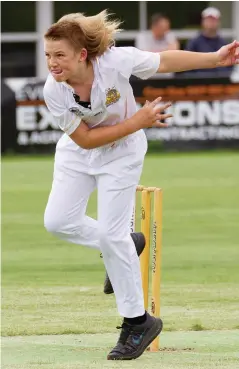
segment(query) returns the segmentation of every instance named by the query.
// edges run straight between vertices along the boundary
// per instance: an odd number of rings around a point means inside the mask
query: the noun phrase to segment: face
[[[159,20],[152,28],[152,31],[156,39],[157,38],[162,38],[165,34],[165,33],[169,31],[170,27],[170,23],[168,19],[162,18],[164,19]]]
[[[220,25],[220,20],[217,18],[209,16],[202,19],[202,28],[206,31],[211,32],[215,32],[219,29]]]
[[[77,53],[73,48],[68,42],[67,40],[45,40],[45,52],[48,68],[50,72],[54,78],[57,82],[62,82],[70,79],[78,75],[82,68],[83,63],[87,57],[87,53],[86,49],[82,49]]]

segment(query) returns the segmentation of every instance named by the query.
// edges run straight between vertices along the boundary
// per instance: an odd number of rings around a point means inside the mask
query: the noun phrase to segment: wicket
[[[162,189],[154,187],[145,187],[140,185],[137,186],[135,204],[131,220],[131,231],[135,231],[135,224],[137,205],[137,193],[141,192],[141,232],[143,232],[145,236],[146,242],[145,248],[140,258],[142,281],[143,288],[145,309],[148,310],[149,290],[149,271],[151,231],[151,204],[153,199],[153,209],[152,252],[152,286],[151,309],[151,314],[158,318],[160,314],[160,272],[161,258],[162,236]],[[150,347],[150,351],[154,352],[159,350],[159,336],[152,343]]]

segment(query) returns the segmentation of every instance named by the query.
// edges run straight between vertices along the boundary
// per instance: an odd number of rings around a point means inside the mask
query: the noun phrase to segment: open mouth
[[[54,70],[51,70],[52,75],[57,75],[58,76],[62,74],[64,72],[62,70],[58,69]]]

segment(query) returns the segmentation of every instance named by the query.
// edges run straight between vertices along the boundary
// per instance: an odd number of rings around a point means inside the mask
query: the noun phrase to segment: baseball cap
[[[202,18],[209,17],[220,18],[221,16],[221,15],[220,11],[216,8],[212,7],[209,7],[204,10],[203,11],[201,15],[202,15]]]

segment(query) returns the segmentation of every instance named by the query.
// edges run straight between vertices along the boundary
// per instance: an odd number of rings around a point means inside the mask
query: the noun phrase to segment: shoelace
[[[121,330],[120,336],[118,342],[119,344],[120,342],[124,344],[126,341],[131,331],[131,327],[127,324],[126,323],[122,323],[122,324],[123,325],[115,327],[118,329],[122,329]]]

